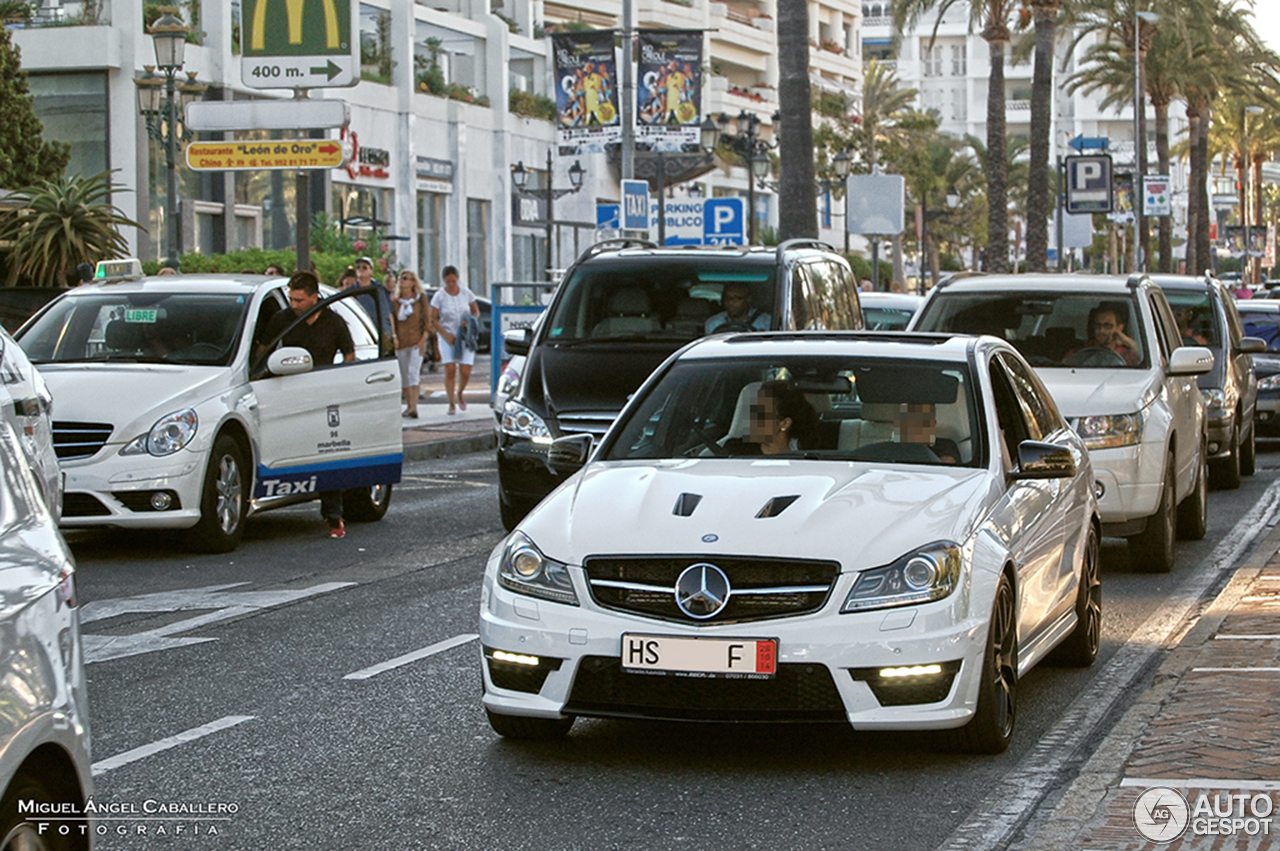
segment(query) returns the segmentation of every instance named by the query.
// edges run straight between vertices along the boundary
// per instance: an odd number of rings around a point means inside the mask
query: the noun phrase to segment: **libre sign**
[[[353,86],[359,82],[359,30],[356,0],[245,0],[242,69],[243,85],[254,88],[304,88]]]
[[[340,167],[345,160],[342,144],[331,140],[269,140],[260,142],[193,142],[188,144],[186,154],[188,167],[194,170],[319,169]]]

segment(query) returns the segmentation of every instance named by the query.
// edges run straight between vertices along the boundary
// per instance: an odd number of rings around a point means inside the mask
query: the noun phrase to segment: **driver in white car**
[[[1083,346],[1067,353],[1068,358],[1077,352],[1090,348],[1103,348],[1117,353],[1129,367],[1137,365],[1141,359],[1137,343],[1125,333],[1122,311],[1108,304],[1102,304],[1090,311],[1088,319],[1090,338]]]
[[[750,288],[747,284],[738,282],[725,283],[721,298],[724,310],[708,318],[705,323],[705,332],[709,334],[733,330],[743,331],[747,329],[765,331],[770,329],[772,322],[770,314],[759,310],[753,310]]]

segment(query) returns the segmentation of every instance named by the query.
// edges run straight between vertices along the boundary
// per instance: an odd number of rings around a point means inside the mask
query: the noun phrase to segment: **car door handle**
[[[395,374],[383,372],[373,374],[366,377],[365,382],[367,384],[380,383],[394,380]]]

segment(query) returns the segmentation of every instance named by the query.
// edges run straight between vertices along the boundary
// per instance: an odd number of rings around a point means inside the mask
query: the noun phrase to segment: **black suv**
[[[511,355],[527,355],[519,386],[502,410],[498,449],[501,515],[508,530],[563,480],[546,467],[547,450],[552,439],[576,433],[602,437],[628,398],[654,369],[684,345],[706,334],[771,330],[856,330],[864,327],[854,274],[846,261],[827,244],[808,240],[789,240],[776,247],[663,248],[638,240],[612,240],[592,246],[572,265],[535,329],[507,332],[503,340]]]

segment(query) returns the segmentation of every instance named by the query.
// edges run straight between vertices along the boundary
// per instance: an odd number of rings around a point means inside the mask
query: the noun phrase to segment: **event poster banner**
[[[607,143],[620,141],[621,136],[614,38],[612,30],[557,34],[552,35],[556,86],[555,93],[560,146],[580,153],[602,152]]]
[[[701,31],[655,30],[642,30],[638,33],[639,57],[637,72],[637,140],[649,143],[652,150],[681,150],[686,143],[700,143],[702,64],[703,35]]]
[[[1110,221],[1120,223],[1126,223],[1134,221],[1134,180],[1132,174],[1114,174],[1113,179],[1113,201],[1112,212],[1107,216]]]

